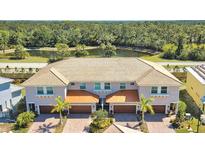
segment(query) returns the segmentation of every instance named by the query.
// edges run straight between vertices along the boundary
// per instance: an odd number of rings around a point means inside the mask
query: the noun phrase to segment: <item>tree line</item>
[[[83,44],[89,46],[94,46],[102,44],[111,44],[117,46],[122,46],[139,47],[152,49],[162,51],[164,46],[168,44],[172,44],[178,47],[191,44],[195,44],[199,45],[205,43],[205,23],[201,21],[194,22],[171,22],[161,21],[131,22],[85,22],[63,21],[5,21],[0,21],[0,50],[4,50],[13,46],[22,45],[29,48],[34,47],[55,47],[55,45],[59,43],[68,45],[70,47],[76,46],[79,44]],[[183,49],[179,49],[180,51]]]

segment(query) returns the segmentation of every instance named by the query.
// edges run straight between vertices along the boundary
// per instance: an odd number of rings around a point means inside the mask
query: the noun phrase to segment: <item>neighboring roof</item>
[[[22,86],[66,86],[64,79],[63,80],[59,78],[59,74],[52,70],[55,70],[52,67],[58,63],[58,62],[55,63],[51,64],[46,67],[42,69],[27,80],[23,83],[22,82]],[[56,73],[53,73],[54,72]]]
[[[11,91],[12,92],[18,91],[23,89],[23,87],[12,84],[10,85]]]
[[[80,103],[78,104],[85,103],[99,103],[99,96],[94,94],[87,91],[81,90],[69,90],[67,93],[67,97],[65,99],[66,102],[73,103]]]
[[[190,72],[201,84],[205,84],[205,65],[196,65],[198,66],[188,67],[186,68],[188,72]]]
[[[160,85],[170,85],[168,86],[176,85],[180,86],[181,85],[181,81],[180,81],[172,74],[168,71],[162,66],[153,62],[147,61],[139,58],[139,60],[140,60],[145,63],[152,67],[153,69],[148,72],[147,73],[147,74],[142,77],[140,81],[139,79],[137,82],[138,85],[155,85],[153,84]]]
[[[139,95],[137,90],[121,90],[119,91],[118,91],[112,94],[107,96],[106,98],[106,102],[109,103],[128,103],[139,102]]]
[[[8,82],[12,82],[14,80],[12,79],[1,77],[0,77],[0,84],[7,83]]]
[[[42,69],[34,75],[29,79],[22,84],[25,86],[48,85],[57,85],[62,86],[69,82],[127,82],[131,82],[140,81],[139,79],[144,78],[146,74],[150,74],[147,72],[152,72],[152,70],[156,70],[156,73],[163,74],[161,77],[165,78],[164,81],[165,84],[171,84],[168,82],[172,82],[171,85],[179,85],[182,83],[165,69],[157,64],[145,61],[145,60],[134,58],[68,58],[67,60],[63,60],[55,63],[53,63]],[[52,73],[54,69],[57,73]],[[158,76],[152,78],[156,78],[159,80]]]

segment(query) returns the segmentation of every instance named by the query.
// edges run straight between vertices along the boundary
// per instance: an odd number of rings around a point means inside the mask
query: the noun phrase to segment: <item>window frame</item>
[[[168,87],[166,86],[162,86],[160,92],[161,94],[168,94]],[[165,89],[162,88],[166,88],[166,92],[167,93],[161,91],[165,90]]]
[[[151,94],[158,94],[158,87],[157,86],[153,86],[152,88],[151,86]],[[152,92],[154,91],[153,88],[157,88],[154,90],[157,92]]]
[[[54,93],[53,87],[45,87],[46,91],[46,95],[53,95]],[[51,88],[52,89],[52,93],[48,93],[48,88]]]
[[[122,90],[126,89],[126,83],[120,83],[120,89]],[[121,85],[124,84],[124,86]],[[123,89],[123,87],[124,87],[124,88]]]
[[[101,90],[101,83],[100,82],[96,82],[94,83],[94,90]],[[100,84],[98,86],[95,85]],[[96,87],[98,87],[97,89]],[[98,89],[99,88],[99,89]]]
[[[86,83],[80,83],[80,88],[81,90],[85,90],[86,88]]]
[[[39,87],[35,88],[37,89],[37,95],[45,95],[44,91],[44,87]],[[42,88],[42,93],[39,93],[39,88]]]
[[[109,82],[105,82],[104,85],[104,90],[111,90],[111,83]],[[110,85],[105,85],[108,84]],[[108,87],[110,88],[105,88]]]

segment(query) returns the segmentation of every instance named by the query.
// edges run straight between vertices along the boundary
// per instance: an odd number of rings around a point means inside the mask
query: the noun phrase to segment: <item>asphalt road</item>
[[[9,66],[9,68],[42,68],[48,65],[47,63],[0,63],[0,68],[7,68],[5,67]]]
[[[189,66],[194,65],[200,65],[205,64],[205,61],[202,61],[198,62],[155,62],[161,65],[169,65],[167,64],[172,65],[186,65],[188,66],[191,65]]]

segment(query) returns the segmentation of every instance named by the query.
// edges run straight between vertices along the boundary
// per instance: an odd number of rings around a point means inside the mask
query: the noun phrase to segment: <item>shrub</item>
[[[15,49],[14,56],[15,59],[24,59],[29,56],[29,53],[25,50],[23,46],[19,45],[17,45]]]
[[[99,110],[95,112],[91,115],[93,119],[103,119],[108,117],[108,112],[105,110],[99,109],[101,110]]]
[[[35,115],[33,112],[24,112],[20,114],[19,114],[17,118],[16,125],[17,128],[23,128],[27,127],[29,123],[34,121]]]
[[[92,115],[93,120],[91,124],[90,125],[90,132],[94,133],[98,133],[102,132],[113,123],[113,122],[112,118],[108,118],[108,112],[105,110],[99,110],[95,112]]]
[[[77,51],[73,54],[77,57],[82,57],[90,55],[89,54],[89,52],[84,50],[82,51]]]
[[[26,106],[25,97],[21,99],[17,105],[17,112],[18,114],[22,113],[26,111]]]
[[[116,55],[117,54],[116,51],[112,50],[106,50],[104,56],[107,57],[111,57]]]
[[[187,106],[186,106],[185,102],[181,101],[179,102],[178,111],[176,117],[176,118],[172,123],[172,124],[174,128],[178,128],[181,124],[181,123],[185,121],[185,115]]]

